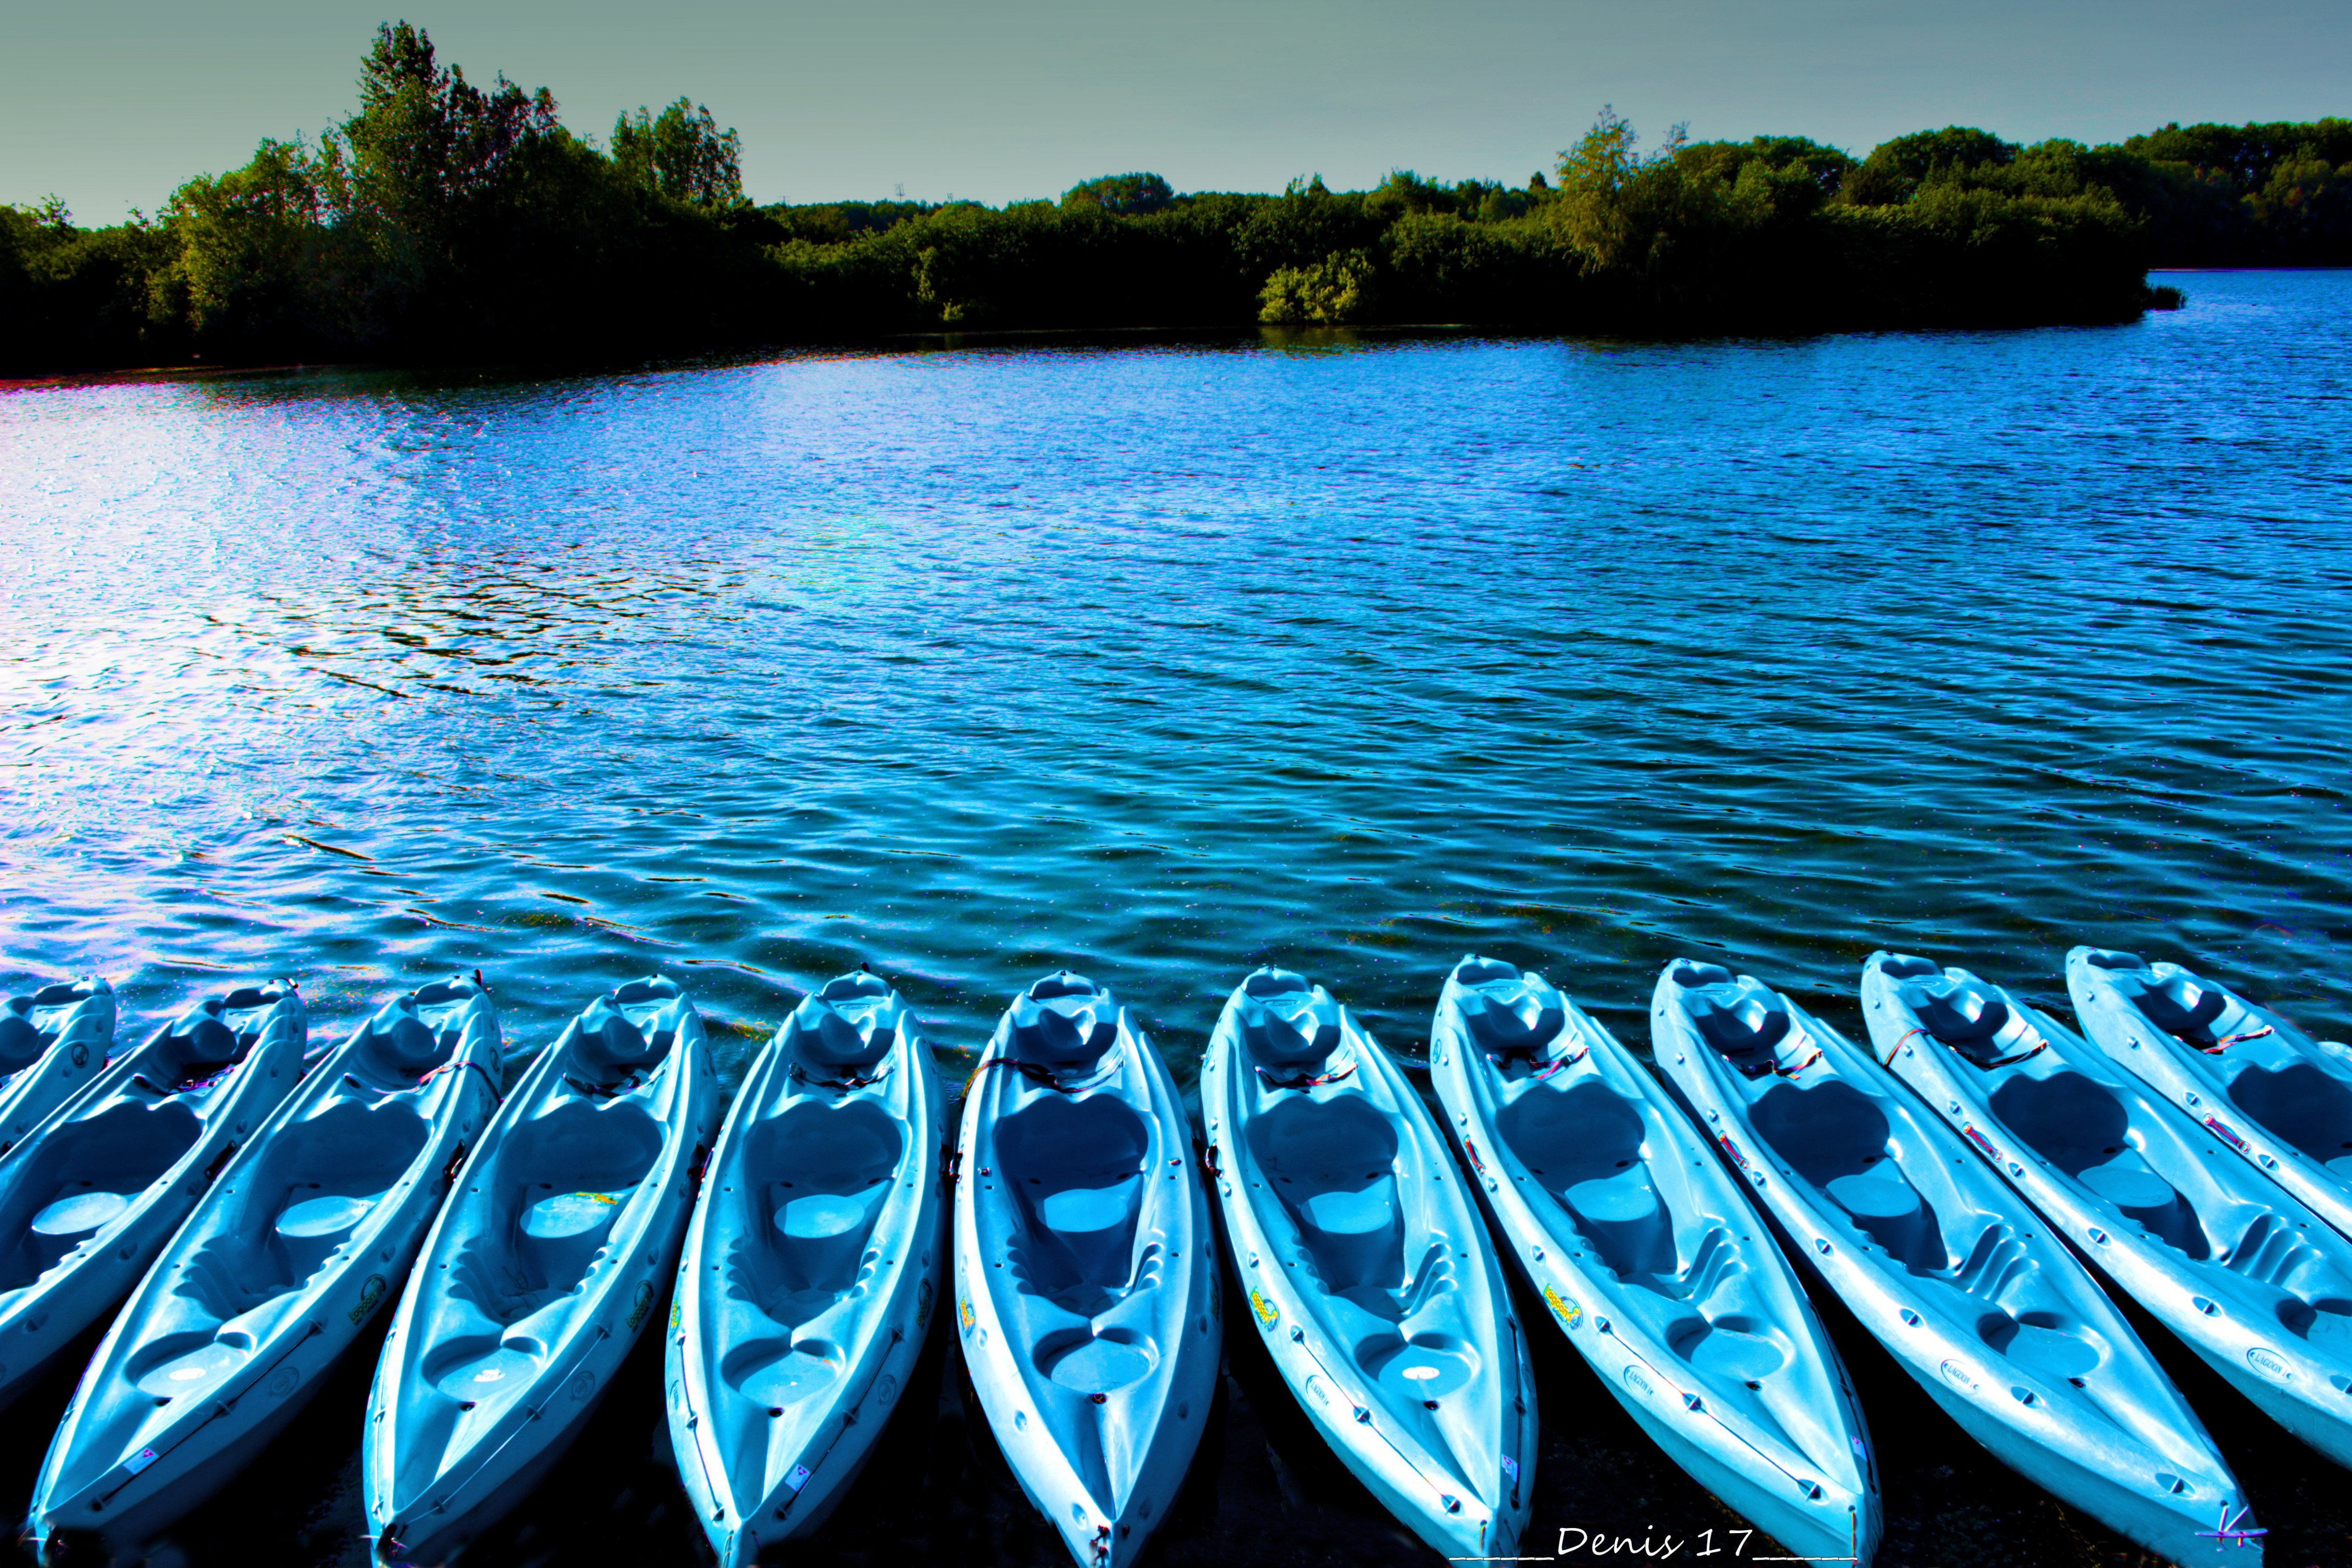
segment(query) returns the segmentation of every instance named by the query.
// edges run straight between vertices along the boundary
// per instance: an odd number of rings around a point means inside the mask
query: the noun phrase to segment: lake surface
[[[2118,328],[1669,344],[1309,337],[1201,346],[943,347],[547,381],[329,371],[0,393],[0,988],[95,971],[118,986],[128,1039],[242,974],[297,977],[325,1043],[394,991],[478,966],[494,984],[518,1063],[596,992],[656,969],[691,987],[731,1084],[803,992],[862,961],[903,989],[959,1079],[1016,988],[1065,964],[1114,984],[1187,1085],[1222,999],[1255,964],[1279,963],[1328,984],[1395,1050],[1418,1053],[1445,968],[1470,951],[1538,966],[1641,1049],[1654,976],[1681,952],[1746,968],[1853,1030],[1859,963],[1883,946],[1969,965],[2063,1012],[2063,955],[2082,941],[2181,959],[2337,1037],[2352,1028],[2352,273],[2189,275],[2189,308]],[[2136,1554],[1987,1459],[1843,1324],[1886,1469],[1889,1563],[2128,1563]],[[1362,1563],[1411,1553],[1235,1368],[1227,1420],[1165,1542],[1169,1562]],[[963,1405],[949,1362],[936,1423],[908,1421],[821,1544],[844,1561],[1056,1561]],[[670,1481],[652,1366],[636,1402],[616,1394],[564,1472],[583,1491],[526,1510],[496,1560],[694,1562],[698,1531]],[[1689,1535],[1729,1518],[1664,1462],[1562,1347],[1547,1368],[1535,1525]],[[359,1562],[355,1456],[362,1372],[184,1533],[192,1562],[249,1561],[296,1530],[309,1559]],[[2195,1364],[2176,1371],[2272,1526],[2274,1565],[2352,1555],[2342,1474],[2281,1441]],[[12,1416],[0,1502],[20,1508],[66,1382]]]

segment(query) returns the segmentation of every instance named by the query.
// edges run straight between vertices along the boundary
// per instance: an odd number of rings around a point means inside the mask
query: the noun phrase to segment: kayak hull
[[[1158,1053],[1106,987],[1064,972],[1027,987],[1000,1021],[965,1096],[952,1195],[957,1334],[974,1392],[1013,1476],[1082,1568],[1118,1568],[1137,1559],[1177,1499],[1208,1420],[1219,1374],[1221,1331],[1213,1240],[1182,1102]]]
[[[116,1001],[107,981],[93,976],[75,983],[52,984],[29,994],[0,1000],[0,1161],[12,1153],[42,1121],[74,1096],[105,1068],[113,1047],[117,1017]]]
[[[1930,1115],[1877,1059],[1757,980],[1685,959],[1663,973],[1653,1006],[1654,1046],[1662,1068],[1811,1276],[1835,1292],[1904,1369],[1975,1440],[2029,1479],[2152,1550],[2174,1552],[2198,1530],[2213,1528],[2217,1504],[2242,1505],[2243,1494],[2196,1417],[2111,1302],[2049,1227],[2019,1203],[1958,1132]],[[2181,1489],[2157,1491],[2158,1474],[2172,1476]]]
[[[517,1502],[577,1435],[656,1312],[662,1288],[674,1276],[703,1160],[716,1130],[717,1090],[701,1018],[676,984],[652,976],[598,997],[530,1066],[464,1164],[403,1293],[377,1368],[361,1452],[367,1516],[380,1562],[444,1562]]]
[[[2315,1041],[2286,1019],[2173,963],[2147,963],[2135,955],[2084,946],[2070,951],[2065,970],[2070,997],[2089,1040],[2162,1100],[2214,1134],[2227,1149],[2347,1237],[2352,1237],[2352,1049]]]
[[[92,1531],[117,1552],[142,1546],[205,1499],[261,1449],[310,1398],[403,1279],[448,1186],[448,1167],[492,1111],[499,1030],[486,994],[457,978],[391,1002],[315,1068],[229,1163],[166,1247],[99,1348],[49,1447],[31,1510],[37,1539]]]
[[[747,1075],[718,1140],[683,1251],[665,1353],[668,1426],[681,1479],[719,1561],[730,1568],[817,1531],[849,1489],[906,1391],[948,1276],[947,1206],[943,1195],[945,1096],[917,1019],[887,984],[863,973],[832,981],[794,1010]]]
[[[1229,997],[1203,1058],[1201,1083],[1214,1191],[1236,1274],[1262,1342],[1307,1419],[1350,1472],[1405,1526],[1447,1557],[1513,1557],[1527,1528],[1538,1435],[1535,1386],[1524,1332],[1479,1215],[1435,1126],[1395,1064],[1328,993],[1286,971],[1260,969]]]
[[[281,980],[205,999],[95,1075],[82,1090],[39,1124],[0,1166],[0,1343],[8,1348],[0,1374],[0,1408],[46,1374],[54,1359],[129,1296],[227,1162],[297,1084],[308,1036],[307,1014],[292,986]]]
[[[1864,999],[1873,1037],[1893,1069],[1948,1125],[1975,1128],[1979,1155],[2121,1293],[2127,1295],[2273,1421],[2338,1464],[2352,1464],[2352,1412],[2336,1413],[2352,1375],[2352,1318],[2335,1304],[2352,1301],[2352,1243],[2226,1149],[2222,1141],[2072,1031],[1998,984],[1930,961],[1880,953],[1864,969]],[[1999,1035],[1961,1033],[1953,1016],[2001,1021]]]
[[[1448,976],[1431,1030],[1431,1079],[1479,1204],[1503,1254],[1619,1405],[1686,1473],[1798,1557],[1815,1562],[1870,1562],[1881,1532],[1881,1508],[1862,1413],[1842,1363],[1769,1230],[1662,1088],[1607,1030],[1538,975],[1468,957]],[[1767,1342],[1747,1331],[1766,1323],[1791,1352],[1769,1368],[1749,1359]]]

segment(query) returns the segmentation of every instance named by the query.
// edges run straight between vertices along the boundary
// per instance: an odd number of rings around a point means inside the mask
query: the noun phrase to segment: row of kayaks
[[[1176,1500],[1215,1400],[1222,1345],[1220,1252],[1255,1332],[1307,1419],[1381,1504],[1447,1558],[1514,1558],[1527,1525],[1538,1429],[1529,1346],[1505,1276],[1515,1272],[1635,1421],[1696,1479],[1801,1559],[1867,1563],[1882,1524],[1864,1415],[1804,1287],[1828,1289],[1965,1431],[2035,1483],[2175,1563],[2261,1544],[2238,1480],[2107,1293],[2126,1294],[2283,1426],[2341,1464],[2352,1449],[2352,1054],[2176,965],[2083,948],[2066,975],[2087,1040],[1998,984],[1927,961],[1880,952],[1864,967],[1864,1047],[1753,978],[1686,959],[1664,971],[1651,1009],[1654,1073],[1542,975],[1472,956],[1444,984],[1428,1062],[1440,1118],[1347,1008],[1297,973],[1262,968],[1231,994],[1200,1063],[1201,1131],[1145,1034],[1104,986],[1065,972],[1031,984],[1004,1014],[964,1092],[960,1128],[915,1015],[879,977],[847,974],[806,997],[751,1067],[723,1121],[701,1019],[675,984],[648,978],[595,999],[502,1097],[499,1025],[478,973],[395,998],[335,1049],[310,1055],[302,999],[283,981],[211,997],[118,1056],[113,995],[101,980],[52,987],[0,1005],[0,1394],[13,1400],[117,1309],[49,1447],[29,1522],[47,1556],[85,1539],[132,1554],[218,1487],[291,1419],[379,1313],[391,1313],[364,1417],[362,1471],[374,1553],[384,1563],[446,1562],[558,1461],[645,1331],[663,1333],[667,1412],[682,1483],[722,1564],[751,1563],[824,1521],[896,1408],[940,1304],[1010,1469],[1083,1568],[1131,1562]]]

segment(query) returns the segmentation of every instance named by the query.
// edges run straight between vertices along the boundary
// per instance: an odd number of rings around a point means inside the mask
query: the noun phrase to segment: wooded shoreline
[[[594,363],[804,343],[876,342],[923,332],[1244,330],[1255,324],[1392,326],[1442,321],[1510,331],[1654,337],[2120,321],[2178,298],[2147,284],[2150,268],[2352,264],[2352,121],[2164,129],[2103,148],[2056,140],[2023,146],[1958,126],[1897,138],[1860,158],[1799,136],[1694,144],[1675,132],[1647,151],[1612,111],[1525,184],[1394,173],[1371,191],[1336,191],[1309,176],[1276,195],[1177,192],[1156,174],[1107,175],[1036,202],[751,204],[742,194],[738,138],[689,101],[623,118],[604,145],[562,126],[552,97],[499,79],[478,89],[404,23],[382,28],[362,68],[359,110],[315,141],[266,142],[246,167],[189,181],[156,217],[84,229],[58,200],[0,208],[0,376],[174,363],[217,366],[320,362]]]

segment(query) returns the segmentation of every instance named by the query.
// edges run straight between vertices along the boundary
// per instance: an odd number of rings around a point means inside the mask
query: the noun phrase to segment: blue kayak
[[[112,1050],[117,1017],[115,997],[102,977],[47,985],[32,994],[0,1000],[0,1158],[16,1150],[35,1127],[103,1069]]]
[[[2060,1237],[1978,1158],[1983,1145],[1934,1115],[1871,1054],[1761,982],[1700,961],[1669,963],[1654,992],[1652,1043],[1662,1070],[1800,1258],[1960,1428],[2023,1477],[2138,1543],[2179,1563],[2200,1554],[2223,1504],[2242,1505],[2232,1477],[2153,1357]]]
[[[1291,972],[1267,967],[1252,973],[1229,997],[1202,1059],[1201,1097],[1227,1238],[1258,1334],[1302,1411],[1343,1463],[1399,1521],[1449,1559],[1514,1559],[1528,1524],[1538,1430],[1534,1383],[1522,1326],[1475,1206],[1428,1111],[1394,1062],[1325,989]]]
[[[1447,978],[1432,1027],[1430,1076],[1497,1239],[1606,1389],[1680,1467],[1796,1555],[1816,1563],[1870,1563],[1881,1534],[1881,1505],[1862,1413],[1842,1363],[1762,1217],[1654,1076],[1604,1027],[1538,973],[1469,956]]]
[[[1213,1242],[1182,1101],[1159,1054],[1107,988],[1064,971],[1028,986],[1003,1016],[968,1089],[960,1136],[953,1237],[961,1345],[976,1394],[1015,1478],[1082,1568],[1121,1568],[1138,1559],[1177,1496],[1210,1415],[1222,1352]]]
[[[391,1001],[314,1068],[232,1161],[168,1244],[100,1345],[48,1450],[31,1507],[35,1538],[45,1547],[87,1531],[121,1554],[146,1544],[247,1463],[304,1406],[406,1274],[466,1148],[495,1110],[499,1032],[488,997],[477,984],[456,976]]]
[[[1866,967],[1864,994],[1874,1039],[1893,1068],[2096,1267],[2266,1415],[2339,1464],[2352,1465],[2352,1244],[2227,1148],[2222,1140],[2074,1033],[2001,986],[1930,960],[1880,953]],[[2192,1463],[2168,1464],[2168,1488],[2206,1511],[2242,1509],[2242,1495],[2215,1458],[2202,1477]],[[2197,1430],[2193,1417],[2168,1422],[2176,1447]]]
[[[303,1004],[290,983],[277,980],[206,998],[97,1073],[80,1091],[36,1127],[0,1165],[0,1400],[5,1406],[43,1373],[61,1350],[111,1312],[140,1279],[237,1150],[249,1140],[300,1078],[309,1026]]]
[[[2340,1044],[2315,1041],[2284,1016],[2171,962],[2150,963],[2129,953],[2077,946],[2068,956],[2066,976],[2074,1009],[2092,1042],[2164,1100],[2200,1123],[2227,1148],[2342,1233],[2352,1237],[2352,1053]]]
[[[835,979],[804,1000],[786,1020],[742,1083],[717,1143],[683,1250],[666,1355],[668,1425],[681,1479],[721,1565],[743,1568],[768,1548],[814,1532],[850,1488],[904,1392],[948,1276],[947,1212],[941,1191],[947,1100],[917,1018],[886,982],[862,972]]]
[[[467,1161],[403,1295],[377,1368],[361,1452],[367,1515],[379,1560],[441,1563],[527,1494],[574,1438],[655,1310],[661,1289],[675,1270],[701,1163],[717,1129],[717,1091],[701,1019],[676,984],[657,977],[633,982],[594,1000],[531,1065]]]

